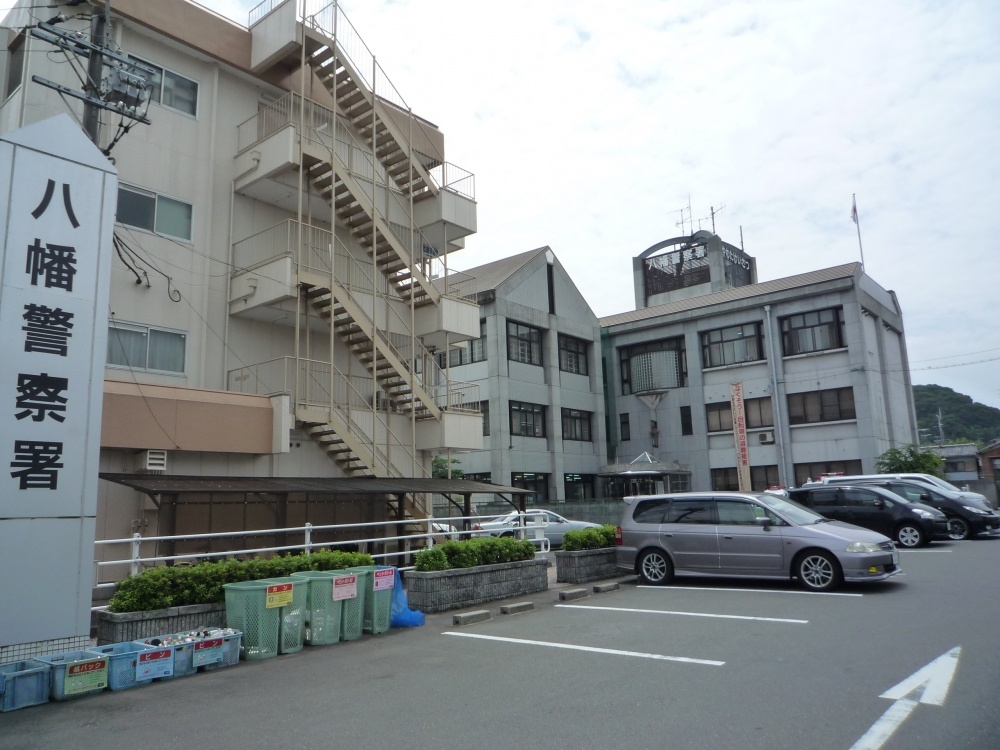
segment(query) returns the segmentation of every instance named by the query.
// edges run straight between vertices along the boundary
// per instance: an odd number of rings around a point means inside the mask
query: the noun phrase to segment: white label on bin
[[[144,681],[156,678],[173,676],[174,669],[173,648],[170,649],[161,649],[139,652],[136,666],[136,681]]]
[[[374,580],[373,591],[390,590],[394,588],[395,568],[387,568],[385,569],[378,569],[374,571]]]
[[[333,579],[333,600],[336,601],[357,598],[357,575],[350,575],[348,576],[338,577]]]
[[[193,666],[197,667],[209,664],[220,663],[223,659],[223,644],[224,642],[222,638],[216,638],[212,639],[206,639],[195,642],[192,662]]]

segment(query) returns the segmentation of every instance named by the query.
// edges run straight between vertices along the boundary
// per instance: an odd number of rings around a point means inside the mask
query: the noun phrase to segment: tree
[[[943,459],[930,450],[921,450],[919,446],[910,444],[902,449],[896,448],[890,449],[877,458],[876,467],[880,473],[897,473],[906,472],[931,474],[937,476],[941,476],[941,470],[944,463]]]
[[[438,456],[433,459],[432,468],[432,478],[449,478],[449,459],[444,456]],[[452,458],[450,460],[451,467],[450,478],[456,479],[460,479],[464,477],[464,471],[454,468],[461,463],[458,459]]]

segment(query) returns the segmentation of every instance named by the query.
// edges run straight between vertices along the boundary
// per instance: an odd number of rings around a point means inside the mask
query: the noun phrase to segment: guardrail
[[[391,520],[351,524],[315,525],[307,522],[304,526],[232,532],[176,535],[172,536],[143,536],[137,532],[128,538],[97,540],[94,551],[119,547],[128,549],[125,557],[95,560],[95,591],[110,591],[119,581],[150,567],[277,554],[285,552],[302,552],[309,555],[313,550],[354,546],[381,562],[393,561],[403,571],[413,569],[408,557],[419,549],[447,541],[490,535],[492,531],[473,528],[477,524],[494,520],[496,516],[471,515],[417,519]],[[518,523],[504,528],[501,532],[535,540],[539,556],[546,556],[550,551],[550,545],[544,534],[545,523],[527,523],[527,514],[519,514]],[[159,554],[161,543],[169,545],[203,543],[210,547],[214,541],[242,540],[243,546],[234,543],[221,550],[208,549],[174,554]],[[264,546],[246,546],[247,540],[259,537],[292,535],[302,539],[293,543]],[[365,530],[384,530],[390,527],[397,533],[368,535]],[[316,542],[313,537],[325,534],[337,539],[329,541]],[[414,528],[423,529],[417,533],[409,530]],[[394,544],[395,550],[384,549]]]

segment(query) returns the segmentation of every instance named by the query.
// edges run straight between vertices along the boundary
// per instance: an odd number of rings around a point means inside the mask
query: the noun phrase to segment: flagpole
[[[864,260],[862,243],[860,231],[860,223],[856,203],[856,194],[852,194],[852,213],[851,215],[853,220],[856,225],[858,237],[860,257],[861,259],[862,271],[864,271]]]

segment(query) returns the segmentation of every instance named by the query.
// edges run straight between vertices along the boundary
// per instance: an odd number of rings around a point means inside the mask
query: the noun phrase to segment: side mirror
[[[756,525],[757,525],[766,529],[770,528],[772,524],[771,518],[765,515],[765,516],[755,518]]]
[[[885,502],[883,498],[879,497],[877,497],[874,504],[876,508],[884,508],[885,506]]]
[[[929,503],[932,499],[931,495],[928,493],[922,493],[920,496],[920,501],[924,503]]]

